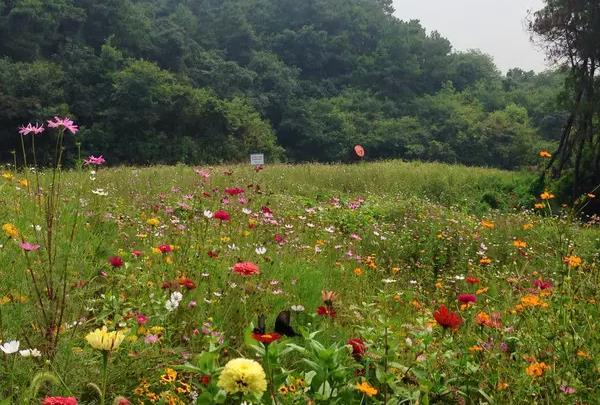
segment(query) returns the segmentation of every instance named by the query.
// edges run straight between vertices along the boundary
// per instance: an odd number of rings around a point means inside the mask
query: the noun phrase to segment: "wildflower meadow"
[[[79,127],[71,119],[56,117],[41,125],[25,125],[17,132],[23,157],[0,169],[0,404],[403,404],[598,403],[600,396],[600,232],[597,219],[580,216],[599,190],[591,190],[573,205],[559,205],[551,187],[533,195],[529,190],[535,173],[394,161],[345,165],[251,165],[119,167],[107,168],[109,154],[79,158],[74,168],[65,169],[63,146],[76,144]],[[54,155],[37,160],[34,142],[41,137],[55,145]],[[541,164],[551,154],[543,150],[537,158]]]

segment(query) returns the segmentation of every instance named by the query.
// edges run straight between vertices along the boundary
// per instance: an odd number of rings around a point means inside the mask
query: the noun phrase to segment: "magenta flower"
[[[34,244],[27,242],[23,242],[19,245],[23,250],[28,251],[37,251],[40,247],[40,245]]]
[[[75,125],[73,121],[68,118],[61,119],[61,118],[55,116],[54,121],[52,120],[48,120],[48,127],[53,128],[57,128],[61,127],[65,129],[70,131],[74,135],[79,129],[77,125]]]
[[[87,165],[94,165],[99,166],[105,163],[106,162],[102,155],[101,154],[98,158],[92,155],[86,159],[84,160],[84,164]]]
[[[45,129],[42,124],[38,126],[37,123],[34,127],[30,122],[26,127],[24,126],[19,127],[19,133],[24,136],[29,134],[31,133],[35,135],[38,135],[42,133]]]

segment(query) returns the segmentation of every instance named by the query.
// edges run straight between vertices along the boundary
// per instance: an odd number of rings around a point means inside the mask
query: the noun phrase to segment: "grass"
[[[103,377],[102,356],[85,342],[86,333],[102,326],[128,332],[124,344],[110,355],[106,398],[122,395],[136,402],[177,403],[235,401],[236,395],[224,396],[217,386],[221,366],[234,357],[258,358],[269,375],[269,391],[262,396],[263,403],[351,403],[444,402],[521,403],[594,402],[598,397],[600,342],[598,335],[599,227],[573,222],[569,211],[544,200],[544,209],[532,210],[536,197],[528,194],[533,174],[447,165],[390,161],[351,165],[271,165],[258,172],[247,166],[205,167],[208,179],[187,166],[107,169],[63,172],[53,228],[56,245],[48,249],[45,207],[34,194],[34,175],[5,170],[0,182],[0,224],[14,224],[20,235],[0,242],[0,341],[19,340],[22,347],[42,349],[41,360],[5,353],[0,369],[0,396],[18,403],[36,372],[48,371],[60,378],[58,384],[42,384],[38,395],[74,395],[82,403],[101,403]],[[66,283],[65,313],[55,353],[50,349],[31,275],[47,275],[51,259],[55,278]],[[248,340],[247,330],[264,313],[270,330],[278,312],[301,304],[306,310],[292,313],[292,326],[304,336],[273,342],[268,353]],[[443,304],[460,316],[464,323],[455,331],[438,326],[432,315]],[[314,314],[322,303],[321,290],[335,290],[335,319]],[[261,274],[245,278],[229,270],[236,262],[251,261],[260,266]],[[350,338],[360,338],[368,345],[365,355],[353,358],[344,343]],[[170,311],[164,306],[176,289],[184,296],[177,309]],[[45,197],[50,191],[51,172],[42,172],[39,179]],[[226,209],[232,218],[224,223],[204,213]],[[242,203],[223,192],[228,187],[244,188]],[[24,240],[41,245],[40,250],[26,253],[17,245]],[[364,380],[378,392],[373,397],[355,387]],[[475,294],[476,303],[461,306],[458,294]],[[170,368],[179,371],[175,381],[160,382]],[[43,306],[58,302],[42,288]],[[108,258],[121,257],[124,265],[113,267]],[[160,253],[160,245],[171,245],[173,252]],[[305,388],[289,392],[300,379]],[[182,279],[190,279],[195,288],[185,288]],[[582,259],[567,266],[564,257]],[[468,276],[480,279],[475,285],[465,282]],[[480,323],[484,314],[494,321]],[[142,313],[148,323],[137,321]]]

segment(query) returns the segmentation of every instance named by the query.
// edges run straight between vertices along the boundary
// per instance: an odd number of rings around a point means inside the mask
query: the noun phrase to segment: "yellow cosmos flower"
[[[8,181],[11,181],[13,178],[14,177],[12,173],[6,172],[5,171],[2,175],[3,178]]]
[[[562,260],[570,267],[578,267],[582,264],[582,260],[580,257],[576,256],[567,256]]]
[[[362,276],[363,274],[363,270],[360,268],[358,267],[354,269],[353,272],[356,276]]]
[[[526,370],[527,375],[534,377],[539,377],[543,375],[546,369],[547,369],[551,368],[543,362],[534,362],[527,367]]]
[[[18,184],[22,187],[27,187],[28,185],[28,181],[25,179],[20,179],[18,182]]]
[[[484,228],[491,229],[495,228],[495,224],[493,221],[483,220],[480,223],[480,225],[484,227]]]
[[[521,240],[518,239],[513,241],[513,246],[514,246],[518,248],[526,248],[528,246],[527,243]]]
[[[371,397],[377,394],[378,390],[372,386],[366,381],[361,382],[363,383],[358,384],[354,387],[358,390],[369,397]]]
[[[260,398],[267,388],[266,375],[261,365],[254,360],[242,358],[236,358],[228,362],[225,366],[219,377],[217,386],[230,394],[242,393],[243,395],[250,394]]]
[[[527,224],[523,224],[522,229],[525,230],[529,230],[533,228],[535,226],[531,223],[525,223]]]
[[[541,199],[544,200],[549,200],[555,198],[555,195],[554,195],[547,191],[544,191],[540,196]]]
[[[117,350],[125,338],[128,331],[125,330],[108,332],[106,326],[101,329],[97,329],[93,332],[88,333],[85,338],[90,345],[95,349],[109,352]]]

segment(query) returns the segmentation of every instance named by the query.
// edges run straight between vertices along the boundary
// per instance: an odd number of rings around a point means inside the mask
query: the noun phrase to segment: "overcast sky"
[[[452,43],[455,50],[479,49],[484,52],[493,56],[497,66],[504,72],[513,67],[519,67],[525,70],[543,71],[548,67],[545,61],[544,54],[538,47],[530,42],[530,35],[526,29],[526,19],[529,11],[535,11],[541,8],[544,0],[393,0],[396,11],[395,15],[402,20],[418,19],[428,31],[437,30]]]

